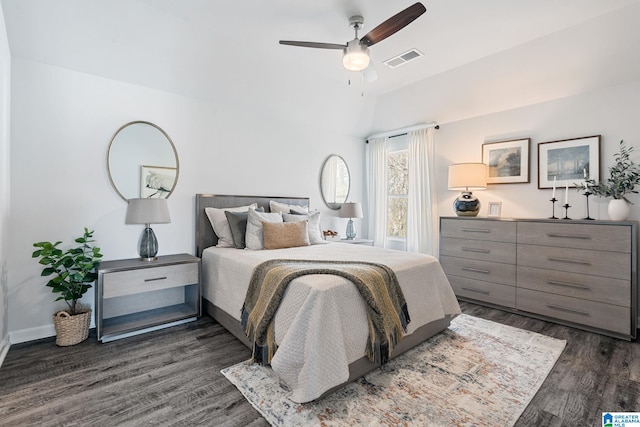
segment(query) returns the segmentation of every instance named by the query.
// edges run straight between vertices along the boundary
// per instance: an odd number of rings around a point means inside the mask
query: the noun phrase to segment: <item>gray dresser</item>
[[[458,297],[541,318],[625,339],[636,338],[638,301],[637,288],[637,222],[542,220],[442,217],[440,221],[440,261],[455,292]]]

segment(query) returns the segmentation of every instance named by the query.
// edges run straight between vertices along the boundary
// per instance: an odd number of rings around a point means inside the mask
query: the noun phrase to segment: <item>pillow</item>
[[[320,225],[320,211],[315,211],[307,215],[287,214],[283,214],[284,222],[295,222],[307,220],[308,222],[308,230],[309,240],[311,245],[328,243],[323,239],[323,237]]]
[[[260,250],[264,249],[263,228],[263,222],[275,222],[279,223],[283,222],[282,214],[278,212],[274,213],[264,213],[256,212],[255,209],[250,209],[248,213],[247,225],[245,239],[246,248],[253,250]]]
[[[264,222],[263,225],[264,249],[275,249],[305,246],[309,246],[308,221],[304,220],[297,222],[287,222],[278,223]]]
[[[228,221],[224,212],[226,211],[239,212],[248,211],[251,207],[256,208],[257,204],[256,203],[246,206],[227,208],[205,208],[205,212],[210,222],[215,233],[218,237],[218,242],[217,247],[235,247]]]
[[[239,249],[243,249],[246,247],[245,240],[245,235],[247,226],[248,212],[240,212],[224,211],[225,215],[229,224],[231,232],[233,238],[234,246]],[[256,212],[264,212],[264,210],[261,206],[260,208],[255,208]]]
[[[281,203],[271,200],[270,200],[269,204],[271,212],[289,213],[294,213],[305,214],[309,212],[308,206],[292,205]]]

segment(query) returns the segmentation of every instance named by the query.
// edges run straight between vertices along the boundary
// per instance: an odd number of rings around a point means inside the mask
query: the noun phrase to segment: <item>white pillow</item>
[[[269,205],[271,212],[279,212],[283,214],[296,213],[305,214],[309,212],[308,206],[292,205],[282,203],[270,200]]]
[[[249,208],[257,208],[257,203],[250,204],[252,205],[229,208],[205,208],[205,212],[210,222],[215,233],[218,237],[218,242],[217,247],[235,247],[234,241],[228,221],[224,212],[226,211],[235,212],[245,212],[249,210]]]
[[[309,240],[311,245],[328,243],[323,239],[320,224],[320,211],[315,211],[311,213],[305,215],[293,214],[283,214],[284,222],[297,222],[307,220],[308,222],[308,228]]]
[[[278,212],[272,213],[264,213],[256,212],[255,209],[250,209],[248,214],[246,234],[245,237],[245,244],[247,249],[256,250],[264,250],[264,242],[262,222],[283,222],[282,214]]]

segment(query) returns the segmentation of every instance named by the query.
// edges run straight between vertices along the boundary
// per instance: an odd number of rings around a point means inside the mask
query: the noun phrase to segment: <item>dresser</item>
[[[637,223],[632,221],[618,222],[604,221],[504,219],[482,218],[442,217],[440,221],[440,261],[456,295],[460,298],[620,338],[631,339],[636,337],[638,306],[637,279]]]
[[[195,320],[201,313],[200,290],[200,258],[187,254],[178,254],[158,257],[155,261],[144,261],[137,258],[101,262],[98,268],[98,277],[95,295],[96,327],[98,341],[106,342]]]

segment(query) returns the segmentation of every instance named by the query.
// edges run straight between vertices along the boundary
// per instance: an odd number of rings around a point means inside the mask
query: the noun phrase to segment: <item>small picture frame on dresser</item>
[[[489,202],[488,205],[487,217],[491,217],[500,218],[501,216],[501,210],[502,202]]]

